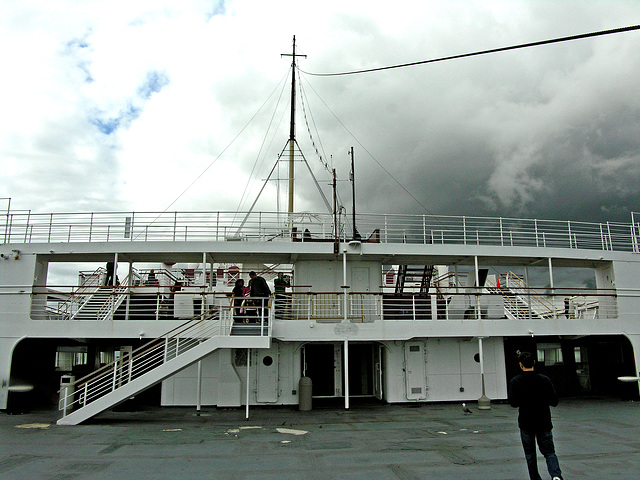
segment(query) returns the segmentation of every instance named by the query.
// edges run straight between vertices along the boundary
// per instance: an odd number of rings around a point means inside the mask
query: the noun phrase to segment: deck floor
[[[0,414],[0,477],[4,480],[21,479],[172,479],[187,478],[210,479],[391,479],[395,480],[432,479],[524,479],[528,478],[516,421],[517,411],[504,403],[494,403],[491,410],[479,411],[476,404],[469,403],[473,413],[465,415],[459,404],[395,405],[356,405],[348,411],[340,408],[317,408],[307,413],[290,407],[252,407],[249,421],[244,418],[244,409],[203,408],[199,416],[192,407],[149,408],[133,412],[107,412],[80,426],[56,426],[57,411],[36,411],[20,415]],[[640,403],[615,399],[564,399],[553,411],[557,452],[565,479],[637,479],[640,471]],[[543,459],[539,457],[540,473],[548,479]]]

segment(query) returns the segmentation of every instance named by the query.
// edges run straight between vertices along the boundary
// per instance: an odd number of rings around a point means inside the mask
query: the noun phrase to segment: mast
[[[357,231],[356,224],[356,203],[355,180],[354,153],[354,148],[352,146],[349,151],[351,158],[351,167],[350,178],[352,185],[352,192],[353,202],[352,206],[353,224],[353,240],[360,240],[360,236]]]
[[[293,37],[293,47],[292,54],[281,54],[281,56],[292,56],[292,66],[291,102],[290,119],[289,155],[289,167],[288,190],[289,195],[288,202],[288,212],[291,216],[294,210],[294,156],[295,134],[295,116],[296,94],[296,56],[306,57],[306,55],[296,55],[296,47],[295,34]]]

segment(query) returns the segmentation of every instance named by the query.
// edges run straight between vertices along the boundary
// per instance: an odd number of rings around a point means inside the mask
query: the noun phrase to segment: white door
[[[426,399],[426,374],[425,361],[424,342],[406,342],[404,346],[405,364],[406,396],[408,400],[417,400]]]
[[[258,349],[257,360],[257,402],[262,403],[273,403],[277,402],[279,385],[278,378],[279,374],[278,367],[279,363],[278,352],[278,345],[276,344],[269,349]]]

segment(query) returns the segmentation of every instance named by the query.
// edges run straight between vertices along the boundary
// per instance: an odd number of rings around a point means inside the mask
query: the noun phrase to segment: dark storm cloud
[[[231,209],[250,206],[288,138],[288,83],[279,84],[288,70],[292,35],[297,33],[301,69],[310,72],[335,72],[415,61],[640,23],[640,5],[634,1],[398,2],[391,8],[373,3],[326,1],[321,7],[301,2],[189,2],[182,8],[170,2],[101,10],[94,4],[70,18],[65,9],[2,5],[0,39],[16,47],[0,53],[0,59],[7,68],[0,99],[7,113],[0,125],[0,151],[4,168],[0,194],[27,208],[73,210],[77,208],[104,209]],[[341,204],[351,208],[348,148],[355,147],[358,211],[374,212],[629,221],[629,212],[640,210],[640,95],[636,92],[640,72],[640,32],[624,34],[364,75],[324,78],[301,74],[297,98],[305,96],[306,112],[297,103],[297,140],[327,197],[331,200],[330,175],[315,154],[337,172]],[[326,210],[303,163],[296,163],[296,209],[322,211]],[[257,209],[274,211],[277,207],[274,182],[269,182]],[[157,188],[167,195],[161,201],[139,194]],[[286,184],[286,162],[276,174]],[[255,119],[251,120],[271,92],[273,96]],[[307,123],[312,130],[314,145],[308,140]]]

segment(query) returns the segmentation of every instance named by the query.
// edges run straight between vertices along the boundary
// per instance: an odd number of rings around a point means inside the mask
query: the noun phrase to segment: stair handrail
[[[124,299],[128,295],[129,291],[129,286],[125,284],[121,284],[115,287],[111,287],[110,292],[108,297],[105,301],[100,307],[96,313],[97,320],[103,320],[107,319],[110,313],[115,313],[115,311],[122,303]],[[111,309],[111,312],[107,311],[103,316],[102,313],[105,308]]]
[[[114,391],[121,386],[146,373],[156,366],[162,365],[196,346],[206,339],[224,335],[225,327],[222,323],[221,311],[230,308],[216,305],[160,336],[131,352],[126,354],[110,363],[60,389],[59,393],[65,390],[65,394],[61,395],[59,407],[65,417],[67,406],[76,403],[81,403],[83,407],[97,399],[103,394]],[[175,349],[170,353],[169,342],[175,339]],[[129,379],[124,379],[117,374],[126,371]],[[261,324],[271,330],[271,322]],[[260,327],[260,336],[264,336],[264,330]],[[77,392],[78,400],[72,400]],[[72,392],[69,396],[68,391],[70,386]],[[208,325],[204,322],[214,320]],[[135,364],[134,360],[142,360]],[[66,402],[70,396],[72,401]]]
[[[93,372],[67,385],[58,392],[66,391],[64,397],[61,396],[60,402],[64,404],[64,410],[69,404],[80,403],[85,406],[98,398],[108,388],[113,391],[123,384],[129,383],[133,376],[133,370],[134,360],[143,358],[150,353],[154,355],[141,364],[137,365],[138,371],[142,369],[142,374],[147,372],[146,368],[149,364],[153,365],[160,359],[159,354],[163,357],[162,364],[166,363],[165,352],[169,340],[178,338],[191,329],[201,325],[203,321],[207,320],[219,312],[215,307],[168,331],[164,336],[158,337]],[[115,373],[117,378],[118,369],[124,369],[125,361],[130,378],[124,381],[120,377],[117,387],[112,381]],[[73,387],[71,397],[78,393],[79,399],[67,403],[68,387]],[[182,346],[182,353],[186,352],[184,342]],[[178,357],[179,353],[176,347],[176,354],[172,358]],[[198,337],[198,344],[202,337]],[[195,345],[190,345],[188,350]]]
[[[163,335],[154,339],[138,348],[134,350],[129,354],[125,354],[125,358],[130,355],[134,358],[140,354],[149,350],[153,343],[159,341],[163,343],[168,339],[175,338],[178,334],[183,333],[190,329],[194,324],[210,317],[207,317],[212,311],[218,308],[214,307],[205,312],[195,316],[182,324],[170,330]],[[117,359],[90,373],[70,384],[75,386],[83,384],[85,380],[88,381],[93,377],[101,376],[100,372],[109,370],[122,359]]]
[[[71,318],[73,316],[70,312],[74,304],[78,304],[80,300],[84,299],[86,304],[87,289],[88,291],[91,286],[95,288],[88,294],[93,294],[99,286],[102,274],[107,272],[104,267],[98,267],[94,272],[90,274],[78,288],[72,292],[67,300],[63,304],[58,306],[58,314]]]
[[[557,308],[539,292],[529,286],[523,279],[513,272],[510,271],[505,274],[506,286],[520,296],[525,295],[532,300],[531,302],[525,301],[528,304],[531,311],[544,318],[553,315],[557,313]],[[534,309],[533,301],[537,302],[537,305],[542,307],[543,312],[539,312],[535,307]],[[516,284],[516,289],[513,289],[512,282]]]
[[[485,282],[486,287],[489,292],[495,292],[499,294],[503,297],[504,305],[505,310],[511,314],[516,320],[529,318],[529,311],[522,309],[518,303],[518,299],[530,308],[530,306],[520,298],[520,296],[513,292],[507,287],[499,286],[488,279]]]

